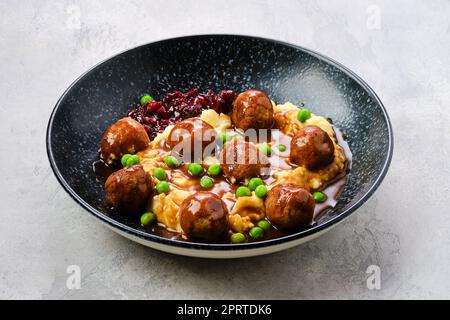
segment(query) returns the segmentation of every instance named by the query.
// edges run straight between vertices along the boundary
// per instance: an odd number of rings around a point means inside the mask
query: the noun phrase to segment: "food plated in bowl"
[[[244,36],[206,35],[171,39],[145,45],[120,54],[96,66],[71,85],[58,102],[50,119],[47,135],[47,148],[50,162],[57,178],[74,199],[113,230],[137,242],[164,251],[191,256],[225,258],[258,255],[282,250],[310,240],[328,230],[353,212],[374,192],[386,173],[392,154],[392,132],[386,111],[373,91],[355,74],[332,60],[303,48],[271,40]],[[160,227],[153,218],[159,221],[157,209],[140,203],[141,197],[158,198],[169,187],[168,197],[176,186],[171,177],[172,171],[186,176],[196,192],[211,192],[226,181],[237,202],[236,193],[239,187],[250,188],[250,180],[257,177],[258,164],[247,170],[220,165],[220,177],[208,174],[210,163],[202,163],[197,159],[181,160],[175,171],[168,167],[175,162],[164,153],[164,163],[155,161],[155,168],[151,169],[150,145],[168,128],[191,118],[198,118],[210,125],[217,134],[215,142],[227,128],[205,120],[214,113],[228,116],[230,137],[246,128],[264,126],[269,122],[265,116],[253,123],[255,112],[248,112],[240,105],[245,116],[233,118],[231,111],[232,103],[238,100],[237,94],[252,89],[264,92],[273,101],[274,125],[280,132],[281,139],[287,135],[289,128],[277,125],[277,108],[292,108],[291,117],[303,125],[297,117],[300,110],[307,108],[331,127],[334,152],[343,151],[346,168],[351,163],[351,169],[344,180],[337,174],[337,182],[347,180],[339,197],[333,198],[334,190],[341,190],[340,184],[324,178],[324,187],[311,188],[308,192],[323,191],[328,197],[326,203],[315,203],[314,223],[283,231],[284,219],[266,212],[263,220],[254,219],[250,222],[264,231],[260,238],[258,228],[255,239],[249,234],[250,230],[234,230],[228,220],[228,236],[222,240],[192,239],[179,230]],[[120,150],[113,156],[117,166],[110,168],[99,164],[99,144],[107,128],[127,115],[145,129],[138,132],[145,146],[142,150]],[[123,169],[121,153],[129,154],[124,161],[126,169],[136,173],[128,181],[147,186],[150,194],[138,187],[135,194],[136,216],[111,209],[111,201],[121,201],[122,192],[111,183],[110,200],[106,201],[105,184],[96,180]],[[185,96],[193,87],[201,90],[194,95],[207,100],[211,107],[200,110],[189,108],[189,97],[172,101],[174,111],[187,111],[186,116],[176,119],[160,110],[161,116],[138,119],[144,115],[140,108],[150,101],[138,101],[143,92],[148,92],[165,105],[164,97],[179,90]],[[270,150],[269,164],[280,158],[277,145],[282,144],[288,149],[291,143],[283,142],[272,143],[269,138],[267,144],[242,140],[237,137],[218,147],[216,158],[220,161],[220,153],[228,144],[230,148],[256,149],[241,143],[251,142],[260,153]],[[285,151],[286,159],[295,163],[293,170],[316,171],[329,160],[330,149],[316,157],[304,157]],[[274,190],[276,197],[267,194],[262,198],[257,197],[255,190],[250,190],[253,197],[263,200],[265,210],[270,199],[281,197],[284,193],[274,187],[274,174],[260,177],[267,192]],[[296,140],[302,141],[309,136],[325,139],[325,134],[302,129]],[[201,165],[200,176],[193,178],[187,169],[191,163]],[[352,152],[352,159],[347,156],[344,141],[336,128],[341,129]],[[220,197],[228,211],[233,210],[232,203],[221,198],[226,192]],[[133,122],[126,118],[119,126],[133,127]],[[244,237],[231,235],[240,233],[245,236],[244,243],[233,243]],[[156,176],[164,177],[162,171],[153,169],[163,169],[168,179],[160,181]],[[265,220],[271,224],[269,231],[264,230]],[[308,149],[308,144],[299,144],[298,149]],[[252,185],[260,186],[260,180],[254,179]],[[236,177],[233,184],[226,174]],[[191,171],[195,172],[200,168],[194,164]],[[92,170],[92,162],[96,162],[96,171]],[[211,172],[215,173],[218,166],[212,166]],[[290,192],[296,193],[295,187],[289,187]],[[298,197],[305,197],[304,192],[300,191]],[[239,189],[244,194],[248,194],[247,189]],[[134,169],[133,162],[142,167]],[[326,132],[326,128],[312,123]],[[237,216],[228,212],[228,217]],[[190,127],[196,127],[196,120]]]
[[[108,127],[101,141],[100,159],[93,167],[100,173],[99,181],[104,183],[107,203],[120,214],[136,219],[143,229],[166,238],[196,242],[232,244],[260,241],[281,237],[309,227],[318,219],[323,211],[335,204],[346,179],[351,163],[351,153],[339,130],[323,117],[314,114],[304,105],[300,108],[291,103],[276,104],[263,91],[252,89],[237,94],[230,90],[222,90],[216,95],[210,90],[205,95],[194,89],[184,93],[177,91],[167,94],[160,102],[147,95],[142,96],[139,105],[129,111],[127,116]]]

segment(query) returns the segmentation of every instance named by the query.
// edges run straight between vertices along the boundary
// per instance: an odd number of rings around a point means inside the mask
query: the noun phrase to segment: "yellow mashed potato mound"
[[[310,118],[303,123],[297,120],[298,107],[288,101],[286,104],[274,105],[274,116],[277,127],[286,135],[293,136],[300,128],[311,125],[318,126],[328,134],[331,138],[335,147],[334,156],[334,160],[329,166],[317,171],[311,171],[301,166],[294,169],[278,171],[274,175],[276,179],[270,186],[271,187],[280,184],[292,183],[301,186],[309,191],[321,188],[326,183],[330,181],[345,170],[346,160],[343,150],[337,143],[336,137],[332,125],[323,117],[312,114]]]
[[[274,181],[267,186],[269,190],[276,185],[281,184],[292,183],[301,186],[310,191],[318,189],[341,173],[345,170],[346,160],[342,149],[337,143],[333,127],[325,118],[313,114],[304,124],[297,120],[298,107],[288,101],[287,103],[278,105],[274,104],[274,116],[277,127],[286,135],[293,136],[302,126],[315,125],[321,128],[331,137],[335,147],[335,155],[333,163],[323,169],[313,172],[301,166],[290,170],[278,170],[273,173]],[[154,196],[149,207],[156,215],[159,223],[170,229],[181,233],[179,210],[181,202],[195,192],[187,190],[193,183],[181,170],[168,168],[164,162],[164,158],[170,152],[161,152],[160,144],[167,138],[174,126],[168,126],[163,133],[158,134],[147,149],[139,153],[144,170],[152,173],[155,168],[162,168],[171,171],[170,190],[168,194],[159,194]],[[234,194],[227,192],[221,198],[226,202],[234,204],[229,217],[230,228],[235,232],[246,232],[254,226],[257,221],[265,218],[265,212],[264,201],[256,196],[253,191],[251,196],[236,198]],[[232,127],[230,117],[224,114],[219,114],[212,110],[204,110],[200,118],[212,126],[218,132],[222,132]],[[204,164],[208,165],[219,162],[217,158],[212,157],[204,160]],[[158,182],[154,177],[154,184]]]
[[[256,196],[254,191],[251,196],[245,197],[239,197],[234,205],[229,218],[230,228],[235,232],[246,232],[254,227],[254,223],[261,220],[265,218],[265,208],[263,199]]]

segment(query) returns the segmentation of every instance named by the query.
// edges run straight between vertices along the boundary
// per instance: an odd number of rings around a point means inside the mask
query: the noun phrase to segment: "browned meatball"
[[[128,153],[133,154],[146,148],[150,142],[150,140],[143,126],[135,120],[129,117],[126,117],[121,119],[107,129],[101,142],[101,157],[109,164],[115,160],[119,160],[123,155]]]
[[[318,170],[332,163],[334,159],[334,145],[328,134],[323,130],[317,126],[305,126],[298,131],[294,136],[291,142],[290,155],[290,160],[295,163],[303,166],[311,170]]]
[[[266,214],[271,223],[278,228],[283,229],[293,229],[310,225],[313,219],[315,204],[313,197],[307,190],[292,184],[286,185],[277,185],[269,191],[265,201]]]
[[[231,119],[235,127],[245,131],[251,128],[256,129],[267,129],[271,128],[274,122],[274,115],[272,103],[268,96],[264,92],[256,90],[249,90],[242,93],[234,100],[232,108]]]
[[[145,205],[148,198],[152,196],[152,181],[150,175],[143,169],[142,165],[135,165],[133,166],[119,170],[109,176],[105,184],[106,199],[109,204],[119,211],[130,214],[139,213],[139,210]]]
[[[233,183],[244,180],[246,178],[258,177],[267,175],[270,168],[270,164],[268,159],[253,143],[237,139],[234,139],[225,144],[224,148],[221,153],[220,158],[224,175]]]
[[[180,207],[180,224],[183,231],[188,238],[199,239],[210,241],[222,239],[228,229],[228,211],[226,206],[219,196],[210,192],[197,192],[184,200]]]
[[[208,145],[215,141],[216,135],[216,131],[211,125],[199,118],[189,118],[176,124],[171,131],[167,140],[167,145],[176,153],[183,157],[184,162],[197,161],[201,161],[203,158],[203,152]],[[214,150],[213,146],[210,151]]]

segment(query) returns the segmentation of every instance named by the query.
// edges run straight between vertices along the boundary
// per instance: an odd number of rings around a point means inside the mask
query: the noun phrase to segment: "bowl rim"
[[[46,143],[47,155],[52,169],[57,179],[64,189],[74,200],[95,217],[106,223],[111,227],[149,241],[158,243],[187,249],[227,251],[230,250],[242,250],[260,248],[292,241],[303,238],[328,228],[336,224],[347,217],[360,207],[372,196],[386,176],[389,167],[392,159],[393,151],[393,132],[391,122],[386,109],[380,99],[372,88],[359,76],[354,72],[342,64],[327,56],[310,49],[294,44],[279,40],[256,36],[235,34],[199,34],[195,35],[182,36],[163,39],[143,44],[124,50],[101,61],[90,68],[73,81],[60,97],[52,111],[47,127],[46,136]],[[197,38],[211,38],[213,37],[236,37],[264,41],[282,45],[302,51],[318,59],[339,69],[365,89],[373,99],[377,102],[380,107],[387,124],[388,134],[388,153],[381,170],[375,181],[366,193],[354,204],[326,222],[320,225],[315,225],[309,228],[296,233],[273,239],[256,242],[237,244],[217,244],[190,242],[165,238],[131,227],[116,220],[90,205],[72,189],[61,173],[57,165],[53,154],[51,138],[54,119],[64,99],[71,90],[79,81],[102,65],[113,59],[117,58],[123,54],[151,45],[157,45],[166,42],[177,40],[187,40]]]

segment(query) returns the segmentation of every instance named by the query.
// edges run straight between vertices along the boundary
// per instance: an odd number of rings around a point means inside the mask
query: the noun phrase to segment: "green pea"
[[[207,171],[210,176],[217,176],[221,174],[221,168],[220,164],[212,164],[208,169]]]
[[[313,193],[313,197],[316,203],[320,203],[324,202],[327,198],[327,196],[322,192],[318,191]]]
[[[155,214],[151,212],[146,212],[148,213],[145,213],[141,216],[140,221],[142,226],[146,226],[151,224],[152,223],[156,220],[156,216]]]
[[[160,168],[155,168],[153,172],[154,176],[159,180],[165,180],[167,177],[166,171],[164,169]]]
[[[269,230],[271,226],[270,222],[269,222],[266,220],[262,220],[258,222],[257,225],[259,227],[265,231],[268,231]]]
[[[244,243],[246,240],[246,236],[244,234],[240,233],[235,233],[231,235],[231,243],[235,244]]]
[[[277,146],[277,149],[281,152],[287,151],[286,150],[286,146],[282,144],[281,144]]]
[[[193,176],[198,176],[202,174],[203,172],[203,167],[199,164],[195,163],[191,163],[190,165],[189,163],[188,169],[189,173]]]
[[[150,102],[154,100],[152,96],[148,95],[143,95],[140,100],[141,105],[145,105],[143,104]]]
[[[297,117],[298,120],[303,123],[310,118],[311,118],[311,113],[309,109],[305,108],[299,110]]]
[[[227,134],[225,132],[221,132],[219,135],[219,138],[222,143],[223,144],[224,144],[231,140],[231,137]]]
[[[140,163],[140,159],[138,155],[132,155],[129,157],[128,158],[126,162],[126,166],[129,167]]]
[[[161,181],[157,183],[156,188],[157,192],[161,194],[162,193],[168,193],[170,188],[169,184],[165,181]]]
[[[263,185],[263,180],[260,178],[256,177],[249,180],[248,186],[250,190],[254,191],[258,186]]]
[[[271,155],[271,149],[270,145],[266,143],[263,143],[259,145],[259,150],[266,155],[269,156]]]
[[[128,159],[133,155],[129,154],[126,154],[122,156],[121,161],[122,166],[125,167],[127,166],[127,163]]]
[[[179,164],[179,162],[177,158],[173,156],[166,156],[164,160],[165,163],[168,167],[173,168],[177,167]]]
[[[249,188],[244,186],[241,186],[237,188],[236,193],[236,197],[240,197],[251,196],[251,192]]]
[[[255,190],[255,192],[256,196],[260,198],[264,198],[267,194],[268,191],[266,186],[264,185],[259,185]]]
[[[264,233],[264,230],[260,227],[252,227],[254,228],[250,229],[249,234],[252,238],[256,239],[262,237]]]
[[[214,185],[214,184],[213,180],[209,177],[208,177],[205,176],[200,179],[200,185],[205,189],[211,189]]]

